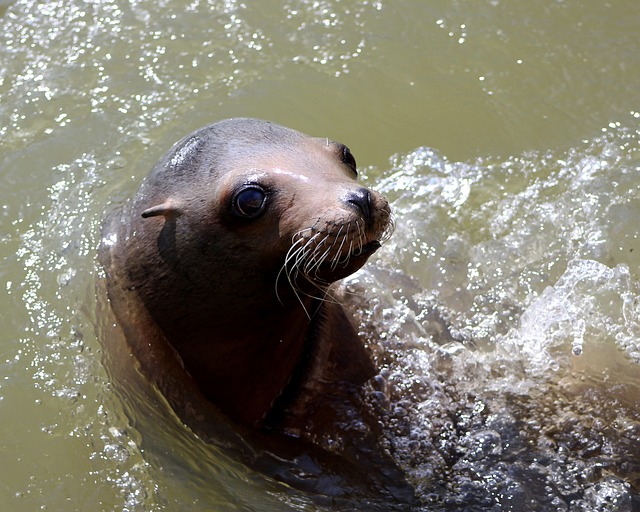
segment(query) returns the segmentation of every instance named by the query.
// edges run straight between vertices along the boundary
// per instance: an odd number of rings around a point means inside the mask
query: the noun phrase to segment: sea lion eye
[[[263,211],[266,204],[266,195],[265,191],[258,187],[254,186],[250,186],[239,191],[234,197],[232,205],[235,213],[243,217],[249,218],[253,218],[259,215]]]
[[[356,161],[354,157],[348,147],[343,145],[341,151],[341,158],[344,163],[354,172],[356,176],[358,175],[356,167]]]

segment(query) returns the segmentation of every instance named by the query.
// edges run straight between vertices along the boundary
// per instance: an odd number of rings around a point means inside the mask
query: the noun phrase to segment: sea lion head
[[[390,207],[381,195],[358,184],[355,158],[345,145],[322,138],[315,138],[270,122],[254,119],[231,119],[205,127],[179,141],[156,166],[143,182],[133,204],[127,241],[128,267],[131,282],[149,302],[163,302],[163,293],[172,294],[170,302],[175,308],[182,295],[188,295],[192,307],[195,295],[210,303],[217,295],[226,306],[264,307],[265,300],[284,302],[325,289],[329,284],[358,270],[388,236],[392,225]]]

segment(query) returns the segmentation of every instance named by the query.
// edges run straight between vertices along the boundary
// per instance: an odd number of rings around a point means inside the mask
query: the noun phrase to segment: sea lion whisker
[[[310,253],[310,248],[305,245],[304,247],[300,248],[296,255],[295,259],[290,267],[290,271],[293,278],[290,283],[293,288],[297,288],[296,282],[299,275],[305,275],[305,271],[302,267],[307,258]]]
[[[279,277],[283,271],[286,273],[288,282],[305,311],[308,317],[311,317],[301,300],[300,293],[307,294],[302,292],[297,282],[298,277],[301,273],[309,283],[322,290],[323,288],[318,285],[318,280],[311,280],[308,275],[309,269],[318,264],[315,261],[317,247],[325,242],[329,235],[325,235],[325,237],[318,242],[314,244],[315,240],[321,236],[321,233],[316,233],[310,238],[306,240],[301,235],[297,238],[289,249],[285,258],[285,261],[278,274]],[[277,281],[276,283],[276,293],[279,301],[282,303],[277,288]],[[308,228],[297,233],[294,238],[303,231],[307,231],[313,228]],[[300,246],[301,242],[305,244]]]
[[[360,223],[360,219],[356,219],[355,223],[358,231],[358,235],[361,237],[365,236],[364,235],[364,231],[363,228]]]
[[[353,242],[350,237],[349,242],[348,250],[343,252],[338,253],[334,259],[334,263],[332,267],[335,270],[339,265],[343,266],[343,267],[347,265],[350,260],[352,253]],[[346,238],[342,241],[341,247],[343,247],[346,242]]]
[[[322,301],[326,301],[326,295],[327,296],[330,283],[318,278],[313,279],[302,269],[298,265],[287,269],[287,277],[288,275],[290,285],[296,296],[296,297],[301,304],[308,318],[312,317],[301,299],[301,295],[304,296]],[[318,290],[324,293],[322,296],[313,294],[304,291],[296,284],[299,276]],[[307,243],[305,246],[298,248],[296,252],[302,251],[307,247]]]
[[[316,295],[309,292],[300,292],[305,296],[325,302],[341,303],[337,299],[331,292],[330,287],[328,282],[321,280],[316,280],[312,279],[308,276],[304,275],[304,278],[319,291],[324,293],[321,295]],[[331,300],[328,300],[327,297],[330,297]]]
[[[308,242],[300,250],[296,255],[294,262],[293,260],[292,268],[298,269],[302,267],[307,260],[309,255],[313,253],[313,249]]]
[[[285,260],[276,277],[275,284],[275,291],[277,299],[281,304],[283,303],[278,292],[278,283],[283,272],[286,274],[288,283],[296,293],[295,280],[295,275],[292,279],[292,272],[296,267],[296,262],[290,269],[289,263],[292,259],[297,258],[300,253],[303,252],[306,245],[304,238],[298,238],[297,240],[293,240],[297,234],[292,237],[293,243],[285,256]],[[298,245],[305,242],[305,245],[300,246]]]
[[[331,283],[329,283],[320,279],[313,279],[309,276],[304,275],[304,278],[317,290],[323,292],[323,296]],[[316,295],[312,294],[309,292],[303,292],[306,296],[318,299],[323,301],[323,297]]]
[[[311,252],[310,257],[302,269],[303,273],[308,274],[311,270],[319,265],[317,258],[318,251],[321,250],[321,245],[330,237],[327,233],[324,238],[314,246]],[[326,253],[330,252],[331,246],[319,257],[322,259]]]
[[[307,231],[312,231],[312,228],[306,228],[295,233],[291,238],[292,246],[289,248],[288,253],[295,247],[300,244],[305,244],[314,238],[317,234],[309,238],[305,237],[303,233]]]
[[[311,317],[311,316],[300,295],[301,292],[303,295],[307,295],[307,294],[294,287],[293,286],[293,291],[305,314],[310,321]]]
[[[310,247],[313,243],[313,239],[319,237],[321,233],[317,233],[310,239],[305,241],[304,245],[296,247],[292,246],[287,254],[285,263],[280,269],[279,276],[284,269],[287,276],[288,281],[297,298],[304,310],[308,318],[312,317],[301,299],[301,295],[323,301],[327,301],[326,296],[331,296],[328,291],[329,285],[330,284],[318,278],[313,279],[309,276],[307,267],[311,266],[311,269],[320,264],[330,249],[327,249],[320,258],[320,261],[316,261],[316,250],[318,246]],[[300,275],[316,289],[324,293],[321,296],[302,291],[297,284],[297,280]],[[303,243],[302,237],[295,242],[295,244]],[[301,264],[308,258],[306,265],[301,269]],[[328,236],[327,234],[319,243],[323,243]],[[293,265],[289,264],[293,259]]]
[[[313,236],[306,238],[308,237],[301,236],[299,240],[304,242],[305,247],[312,243],[314,243],[317,237],[318,238],[322,234],[321,232],[317,232],[312,235]],[[297,233],[300,234],[301,232]]]
[[[283,305],[283,302],[280,296],[278,289],[278,283],[283,272],[284,271],[288,281],[290,285],[292,285],[290,272],[288,270],[286,266],[286,261],[281,267],[276,276],[276,277],[274,285],[276,297],[279,303]]]
[[[396,220],[395,216],[392,211],[384,209],[380,212],[387,215],[386,224],[385,228],[380,238],[381,243],[386,241],[390,239],[393,234],[395,230]]]
[[[313,265],[309,266],[310,267],[305,267],[305,273],[309,274],[313,270],[316,277],[320,266],[322,265],[329,255],[331,251],[331,247],[329,247],[319,256],[317,260],[313,261]],[[314,258],[315,260],[315,253]]]
[[[320,265],[322,265],[326,258],[329,253],[330,249],[326,249],[322,254],[317,247],[312,256],[305,267],[304,270],[305,275],[311,278],[311,274],[313,271],[315,278],[314,276],[315,281],[319,279],[318,272]]]
[[[300,238],[297,240],[293,241],[292,246],[288,250],[285,256],[284,262],[278,274],[278,278],[283,270],[288,273],[288,264],[300,251],[304,249],[304,246],[300,247],[299,248],[299,244],[304,242],[304,239]]]
[[[304,312],[308,319],[312,318],[300,295],[301,291],[296,284],[297,278],[299,274],[299,270],[295,262],[293,266],[289,269],[288,262],[295,257],[297,262],[299,253],[304,252],[305,248],[307,244],[292,250],[296,246],[292,246],[289,250],[285,259],[285,262],[279,271],[278,276],[284,271],[287,277],[287,280],[296,298],[300,304]],[[276,295],[280,303],[283,304],[278,292],[277,286],[278,278],[276,278]]]
[[[340,264],[341,268],[345,268],[348,264],[352,256],[353,242],[351,239],[349,242],[349,249],[346,253],[343,259],[341,259],[337,262],[336,267]]]
[[[321,279],[318,274],[320,267],[324,262],[327,256],[326,251],[325,253],[318,258],[319,259],[314,260],[313,265],[309,266],[309,268],[305,270],[305,275],[310,278],[313,272],[313,278],[314,282],[322,280]]]
[[[332,263],[331,268],[332,271],[335,270],[340,261],[340,256],[342,253],[343,248],[346,240],[349,236],[350,228],[351,227],[349,222],[346,233],[343,236]],[[340,229],[341,231],[345,225],[343,224]],[[348,253],[347,258],[348,260]]]
[[[285,264],[289,269],[289,264],[293,259],[293,262],[290,267],[292,268],[290,269],[299,268],[306,259],[309,254],[314,249],[310,247],[316,237],[321,235],[317,233],[306,241],[302,238],[298,240],[305,243],[302,247],[298,247],[296,251],[291,254],[287,253],[287,257],[285,259]]]
[[[342,304],[338,299],[332,292],[331,288],[327,282],[325,286],[317,286],[319,291],[323,292],[321,296],[319,295],[312,297],[323,302],[329,303]]]
[[[295,233],[292,237],[292,242],[297,237],[301,238],[303,234],[304,233],[308,231],[313,231],[314,228],[312,227],[306,227],[308,228],[304,228]]]
[[[352,239],[349,243],[349,251],[348,251],[345,263],[345,266],[350,258],[350,257],[353,252],[353,241]],[[360,247],[360,253],[359,251],[358,256],[361,252],[361,248]]]
[[[362,254],[363,248],[365,244],[366,239],[365,232],[363,228],[360,224],[359,220],[356,220],[356,225],[358,229],[358,244],[357,253],[358,255]]]

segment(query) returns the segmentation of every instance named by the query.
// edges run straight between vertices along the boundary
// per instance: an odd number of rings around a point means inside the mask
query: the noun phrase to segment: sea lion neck
[[[202,322],[189,332],[174,332],[165,329],[165,333],[191,375],[205,396],[216,405],[235,422],[249,426],[259,424],[287,384],[306,351],[311,349],[309,335],[313,322],[313,316],[309,318],[306,308],[319,308],[308,299],[305,309],[301,306],[279,310],[278,314],[254,314],[253,318],[240,324],[233,322],[225,325]]]

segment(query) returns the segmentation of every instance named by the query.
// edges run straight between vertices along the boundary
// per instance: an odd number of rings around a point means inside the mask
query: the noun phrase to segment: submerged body
[[[355,160],[346,146],[255,119],[233,119],[207,126],[178,142],[145,179],[134,199],[107,222],[101,251],[110,302],[129,345],[143,372],[159,388],[182,419],[199,433],[209,437],[207,414],[225,418],[247,439],[267,444],[277,458],[280,447],[299,463],[299,453],[314,454],[315,461],[336,458],[347,479],[362,479],[382,494],[405,500],[412,493],[379,443],[379,426],[374,411],[364,403],[361,386],[376,373],[368,353],[341,305],[331,284],[359,269],[391,231],[391,211],[384,197],[357,184]],[[330,495],[340,495],[340,484],[327,486],[307,477],[304,487]],[[277,478],[290,481],[277,470]]]

